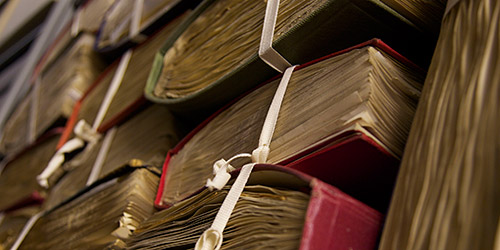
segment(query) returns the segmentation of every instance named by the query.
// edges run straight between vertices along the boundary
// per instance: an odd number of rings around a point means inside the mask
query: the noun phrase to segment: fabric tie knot
[[[76,125],[74,129],[75,136],[87,142],[93,143],[93,144],[98,142],[101,138],[101,134],[100,134],[91,127],[86,121],[82,119]]]
[[[197,242],[195,246],[195,250],[219,250],[221,246],[223,237],[221,232],[216,229],[210,228],[204,232]]]
[[[90,145],[95,145],[100,139],[101,135],[94,130],[93,130],[91,126],[83,120],[81,120],[75,125],[74,132],[76,137],[66,142],[54,155],[50,160],[43,172],[36,177],[38,183],[41,187],[48,188],[49,184],[48,179],[53,175],[56,170],[60,168],[64,163],[66,159],[65,154],[71,153],[84,147],[86,142],[90,142]]]
[[[263,145],[261,146],[260,146],[252,152],[252,161],[255,163],[266,163],[270,151],[270,147],[267,145]]]
[[[221,159],[215,162],[213,166],[213,174],[215,175],[213,179],[208,179],[206,185],[207,188],[211,191],[215,189],[220,190],[226,185],[232,176],[228,173],[236,169],[229,163],[232,161],[239,158],[250,158],[253,156],[247,153],[243,153],[232,157],[227,161],[223,159]]]

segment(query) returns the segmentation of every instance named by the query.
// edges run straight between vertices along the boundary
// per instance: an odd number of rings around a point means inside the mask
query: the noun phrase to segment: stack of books
[[[259,138],[280,85],[287,77],[260,59],[258,51],[265,15],[271,15],[264,1],[203,0],[140,1],[90,0],[76,4],[75,16],[45,53],[32,74],[31,90],[4,127],[0,145],[0,153],[5,155],[0,176],[0,244],[15,249],[188,249],[208,239],[201,237],[217,218],[221,207],[231,195],[244,165],[252,161],[233,157],[250,153],[260,145]],[[277,12],[272,47],[295,67],[292,71],[271,139],[269,155],[265,161],[256,163],[223,231],[218,247],[228,249],[376,249],[399,166],[433,52],[445,6],[444,1],[341,0],[281,1]],[[218,190],[207,184],[219,170],[221,159],[228,162],[227,182]],[[45,179],[37,184],[42,171]]]

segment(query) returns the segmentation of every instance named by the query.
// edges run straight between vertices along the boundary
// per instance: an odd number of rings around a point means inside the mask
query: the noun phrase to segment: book
[[[132,50],[129,58],[124,56],[117,60],[108,67],[87,90],[73,110],[72,114],[65,127],[65,131],[58,146],[60,147],[73,136],[73,130],[77,122],[82,119],[93,126],[97,127],[97,132],[104,133],[115,125],[126,120],[137,110],[147,104],[143,94],[143,89],[148,77],[148,69],[152,63],[152,59],[164,40],[182,20],[187,15],[182,15],[176,19],[167,24],[161,29],[147,40]],[[112,85],[112,81],[115,81],[119,84],[117,89],[111,97],[110,102],[99,121],[97,120],[100,107]],[[118,75],[117,69],[121,63],[126,67],[123,75]]]
[[[65,129],[58,144],[58,148],[62,147],[69,139],[75,137],[73,129],[78,121],[83,120],[92,125],[94,124],[101,105],[111,84],[119,63],[119,59],[108,66],[86,90],[80,99],[75,104],[70,116],[65,125]]]
[[[169,150],[175,146],[182,136],[183,132],[181,126],[172,115],[163,105],[151,105],[127,121],[116,127],[116,132],[103,164],[100,176],[105,175],[124,163],[124,159],[128,157],[140,159],[151,166],[157,167],[160,172],[166,155]]]
[[[91,149],[90,147],[86,148],[81,152],[77,154],[71,159],[64,163],[62,167],[55,172],[48,180],[49,188],[46,192],[47,194],[42,205],[42,210],[48,210],[52,209],[64,201],[73,196],[88,186],[87,182],[100,149],[102,145],[102,140],[93,147]]]
[[[223,232],[224,237],[221,249],[346,249],[375,249],[377,240],[382,221],[382,214],[347,195],[338,189],[297,171],[282,167],[264,164],[255,166]],[[190,197],[166,209],[155,214],[140,224],[133,234],[126,242],[126,249],[192,249],[198,239],[213,221],[230,187],[229,184],[220,191],[211,191],[204,189]]]
[[[428,1],[422,0],[405,0],[401,1],[395,0],[380,0],[385,4],[407,18],[413,23],[422,29],[431,31],[435,34],[438,34],[440,25],[444,12],[447,1],[445,0]]]
[[[36,64],[35,68],[31,77],[31,81],[35,81],[37,77],[39,77],[40,73],[44,71],[53,64],[55,60],[59,58],[64,52],[66,50],[72,45],[72,43],[76,41],[76,35],[71,34],[71,26],[73,20],[69,20],[61,29],[57,36],[44,52]]]
[[[297,67],[293,73],[285,95],[270,146],[269,163],[284,163],[305,153],[312,154],[311,149],[335,143],[341,135],[349,135],[349,131],[359,132],[370,138],[377,145],[378,151],[385,155],[389,154],[397,159],[401,156],[420,92],[424,72],[379,40],[376,39]],[[225,107],[204,122],[180,142],[168,155],[163,170],[161,195],[157,200],[157,206],[167,206],[184,199],[203,186],[206,180],[212,176],[212,164],[220,159],[228,159],[236,154],[250,152],[257,147],[261,128],[278,84],[280,75],[268,81]],[[240,166],[245,162],[239,159],[232,166]]]
[[[86,91],[75,106],[70,118],[66,123],[65,130],[58,144],[59,149],[74,135],[73,130],[77,121],[83,120],[90,124],[97,133],[106,134],[108,130],[127,121],[149,105],[143,95],[142,89],[148,76],[148,72],[143,70],[149,63],[165,37],[169,35],[175,25],[182,20],[183,16],[169,23],[142,44],[132,50],[128,59],[124,56],[109,66]],[[157,154],[163,154],[155,157],[163,158],[167,152],[178,140],[178,130],[174,129],[173,117],[163,108],[153,107],[146,109],[155,111],[144,111],[147,115],[143,115],[133,121],[131,127],[127,129],[128,124],[118,129],[116,140],[124,140],[129,137],[135,139],[138,144],[130,144],[128,149],[135,153],[140,152],[136,157],[146,160],[151,163],[151,157]],[[96,160],[101,145],[100,142],[96,149],[84,149],[81,154],[75,161],[64,164],[62,168],[53,173],[51,184],[55,184],[67,171],[76,172],[79,174],[68,174],[68,178],[63,178],[61,186],[56,193],[55,197],[64,197],[73,193],[80,188],[84,187]],[[123,156],[129,157],[128,153],[119,150],[115,151],[114,143],[111,147],[112,156],[106,159],[115,159],[115,162],[100,163],[104,171],[112,170],[122,164]],[[137,133],[134,129],[143,129],[142,133]],[[99,170],[96,174],[101,176],[105,174]],[[152,127],[152,125],[161,123],[163,126]],[[73,180],[85,176],[85,180]],[[114,158],[116,152],[122,157]],[[115,93],[110,91],[117,86]],[[142,148],[134,148],[138,145],[143,145]],[[123,149],[121,145],[117,145],[116,148]],[[50,200],[58,200],[61,198],[53,198]],[[110,102],[103,105],[104,101]]]
[[[145,38],[156,32],[158,28],[171,21],[195,6],[200,0],[191,1],[173,0],[154,0],[144,1],[125,0],[121,1],[115,1],[106,12],[102,18],[95,45],[96,50],[102,53],[111,54],[118,54],[122,53],[127,49],[143,42]]]
[[[112,245],[126,238],[138,225],[141,221],[148,217],[154,212],[153,199],[158,182],[158,174],[137,163],[130,166],[126,166],[100,180],[57,206],[51,210],[43,212],[42,216],[35,223],[22,242],[19,249],[97,249]]]
[[[143,94],[143,90],[148,78],[150,68],[157,50],[161,47],[163,42],[175,29],[182,21],[186,17],[187,13],[184,13],[166,24],[153,35],[132,50],[129,63],[124,74],[123,75],[120,87],[114,97],[104,117],[99,130],[103,132],[110,128],[111,124],[115,123],[114,119],[118,119],[120,117],[120,113],[126,109],[132,109],[140,103],[145,103],[145,99]]]
[[[185,31],[166,41],[165,45],[158,55],[145,91],[148,99],[168,105],[170,109],[193,120],[199,121],[201,117],[205,118],[220,107],[242,93],[273,76],[276,71],[259,59],[257,54],[266,4],[262,1],[213,1],[207,0],[201,4],[190,19],[184,23]],[[426,68],[432,54],[437,34],[418,26],[386,5],[383,1],[354,1],[333,0],[329,1],[281,1],[274,36],[273,48],[292,64],[302,64],[320,57],[355,45],[375,37],[383,40],[409,59]],[[421,5],[423,14],[428,5]]]
[[[500,148],[498,142],[500,138],[499,128],[500,124],[498,102],[500,95],[500,59],[499,54],[500,2],[491,0],[479,1],[448,1],[448,13],[444,16],[440,36],[424,86],[421,99],[409,137],[381,241],[380,249],[452,249],[456,250],[473,249],[498,249],[500,242],[500,196],[498,195],[500,174],[498,170]]]
[[[28,9],[22,7],[17,3],[20,1],[11,1],[2,11],[2,15],[0,19],[0,30],[2,34],[0,38],[0,69],[1,71],[22,56],[29,50],[30,46],[39,35],[53,5],[54,1],[46,1],[33,3],[33,5]],[[25,16],[19,14],[24,12]]]
[[[157,105],[149,105],[141,110],[131,118],[123,123],[117,124],[109,145],[105,149],[101,149],[103,146],[102,140],[91,149],[86,149],[70,160],[63,165],[60,173],[54,174],[51,190],[49,191],[44,207],[51,207],[68,197],[74,194],[87,185],[92,171],[99,178],[107,175],[123,165],[131,158],[138,159],[147,164],[152,168],[157,168],[160,173],[165,157],[167,153],[179,140],[183,134],[181,126],[177,122],[170,113],[164,106],[156,104]],[[97,161],[98,155],[102,155],[100,164]]]
[[[61,52],[60,56],[51,63],[45,70],[40,73],[39,82],[35,82],[35,91],[37,91],[37,95],[34,107],[36,108],[34,120],[35,134],[35,139],[60,119],[65,120],[70,116],[73,106],[83,93],[92,83],[104,67],[104,64],[92,49],[92,44],[94,40],[93,36],[82,32],[72,43],[69,47]]]
[[[88,0],[76,10],[75,19],[72,26],[73,32],[75,35],[82,31],[85,32],[96,33],[98,30],[102,22],[102,20],[105,14],[109,9],[117,0]]]
[[[49,132],[9,161],[3,169],[0,176],[0,195],[3,199],[0,199],[0,211],[3,211],[19,201],[31,196],[33,192],[38,191],[42,195],[44,195],[44,190],[40,187],[36,181],[36,177],[45,167],[54,151],[60,134],[63,129],[56,129]]]

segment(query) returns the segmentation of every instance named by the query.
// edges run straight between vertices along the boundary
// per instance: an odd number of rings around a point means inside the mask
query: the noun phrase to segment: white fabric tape
[[[80,21],[82,13],[83,8],[81,6],[77,11],[72,23],[71,30],[71,35],[72,37],[76,37],[78,35],[80,28]]]
[[[252,158],[253,163],[243,166],[235,182],[232,186],[219,211],[211,227],[203,233],[197,242],[195,250],[217,250],[221,247],[223,239],[223,231],[237,202],[253,168],[256,163],[265,163],[269,154],[270,149],[270,145],[277,121],[286,90],[295,66],[292,66],[286,69],[274,96],[267,114],[261,133],[259,140],[259,147],[253,151],[251,155],[245,153],[237,155],[226,161],[222,159],[218,161],[214,164],[213,169],[215,176],[212,180],[207,180],[207,188],[221,190],[227,183],[231,177],[228,171],[234,168],[228,163],[237,158],[248,157]]]
[[[276,51],[272,46],[273,39],[275,26],[278,13],[279,4],[279,0],[267,0],[266,12],[265,14],[260,44],[259,51],[258,53],[260,58],[269,65],[278,71],[282,73],[286,69],[292,65]]]
[[[266,11],[259,50],[259,57],[265,62],[275,69],[284,73],[270,106],[260,135],[258,148],[253,151],[252,154],[239,154],[226,161],[222,159],[214,163],[213,169],[215,176],[212,180],[207,180],[207,187],[211,189],[222,189],[227,183],[231,177],[228,171],[234,168],[229,163],[236,158],[247,157],[251,157],[253,163],[244,165],[239,174],[219,210],[210,228],[205,231],[198,240],[195,247],[196,250],[216,250],[220,249],[223,241],[223,231],[242,192],[247,182],[253,168],[256,163],[266,163],[270,149],[270,145],[286,90],[293,71],[296,66],[293,66],[277,52],[272,47],[273,35],[275,27],[279,4],[279,0],[267,0]]]
[[[86,121],[82,119],[76,125],[74,129],[74,134],[75,132],[76,137],[80,138],[83,140],[94,144],[97,143],[101,136],[98,132],[91,127]]]
[[[54,155],[49,162],[47,166],[41,174],[37,176],[37,181],[39,185],[47,189],[49,186],[48,180],[53,173],[62,166],[66,160],[64,154],[69,153],[82,148],[85,146],[85,142],[89,142],[89,146],[93,146],[100,139],[100,135],[89,126],[84,120],[80,120],[75,126],[74,131],[76,137],[66,142]]]
[[[259,163],[264,163],[267,161],[267,157],[269,153],[269,148],[275,128],[277,120],[288,84],[295,66],[292,66],[286,69],[274,96],[266,117],[260,136],[259,141],[259,148],[252,152],[253,157],[253,161]]]
[[[140,21],[141,21],[144,3],[144,0],[135,0],[134,5],[130,26],[130,32],[129,37],[132,38],[133,38],[139,34],[140,25]]]
[[[42,173],[37,176],[36,178],[39,185],[45,188],[49,187],[48,179],[56,170],[60,168],[64,162],[65,158],[64,154],[74,151],[80,148],[83,148],[85,144],[84,141],[79,138],[73,138],[64,144],[55,154],[51,159]]]
[[[228,193],[224,201],[219,210],[213,223],[210,228],[203,233],[196,243],[195,250],[217,250],[221,247],[223,238],[222,234],[226,225],[239,198],[246,184],[251,173],[255,163],[251,163],[243,166],[237,178]]]
[[[132,50],[128,50],[122,57],[116,72],[113,78],[109,88],[103,101],[101,104],[100,108],[94,122],[93,126],[92,126],[94,130],[97,130],[103,120],[106,113],[111,103],[121,84],[124,75],[130,60],[132,54]]]
[[[88,186],[95,182],[98,178],[110,147],[116,133],[117,128],[115,127],[114,127],[107,132],[97,156],[90,174],[86,183],[86,186]]]
[[[14,243],[11,247],[10,250],[17,250],[22,243],[26,236],[34,225],[42,215],[44,213],[40,212],[31,217],[28,221],[23,228],[21,232]]]
[[[29,113],[29,119],[28,117],[29,127],[28,136],[27,140],[28,144],[34,143],[37,137],[36,133],[37,121],[37,117],[39,105],[38,105],[40,94],[41,78],[42,77],[38,76],[35,81],[31,95],[31,105]]]

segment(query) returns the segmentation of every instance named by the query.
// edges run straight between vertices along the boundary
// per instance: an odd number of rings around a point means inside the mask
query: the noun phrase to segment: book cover
[[[382,222],[382,214],[349,196],[338,189],[306,174],[285,167],[263,164],[258,164],[254,168],[223,232],[223,240],[221,249],[256,249],[260,248],[273,249],[375,249]],[[213,221],[231,185],[229,185],[218,191],[200,190],[195,194],[154,215],[143,222],[126,242],[128,249],[186,249],[193,248],[197,240]],[[232,174],[234,178],[240,172],[236,170]]]

